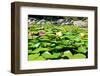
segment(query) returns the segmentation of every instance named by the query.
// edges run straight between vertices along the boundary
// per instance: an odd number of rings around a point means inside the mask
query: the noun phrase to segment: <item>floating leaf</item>
[[[76,54],[72,56],[71,59],[82,59],[87,57],[83,54]]]
[[[57,45],[55,44],[51,44],[51,47],[55,47]]]
[[[50,54],[49,52],[45,52],[41,55],[45,58],[58,58],[60,55],[60,53],[56,53]]]
[[[28,50],[28,53],[32,53],[32,50]]]
[[[36,48],[35,51],[34,49],[32,53],[39,53],[41,51],[49,51],[51,49],[47,48],[43,48],[39,47],[40,48]]]
[[[35,48],[39,47],[40,43],[32,44],[31,42],[29,45],[30,48]]]
[[[77,47],[81,46],[83,44],[79,43],[75,43],[74,45]]]
[[[28,56],[28,60],[33,60],[38,57],[39,57],[40,54],[31,54]]]
[[[41,44],[39,43],[38,43],[33,46],[37,47]]]
[[[52,56],[52,58],[57,58],[62,54],[58,53],[53,53]]]
[[[61,45],[57,46],[56,45],[55,49],[62,49],[64,47]]]
[[[69,58],[69,60],[72,56],[72,53],[69,51],[65,51],[63,56],[65,56]]]
[[[34,60],[44,60],[46,59],[41,56],[38,57]]]
[[[77,52],[86,53],[87,51],[86,47],[82,47],[82,46],[78,48]]]
[[[45,52],[41,55],[45,58],[52,58],[52,56],[49,52]]]

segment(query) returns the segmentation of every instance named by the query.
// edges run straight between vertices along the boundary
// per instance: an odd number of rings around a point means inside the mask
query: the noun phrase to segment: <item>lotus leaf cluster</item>
[[[35,24],[28,27],[28,59],[29,61],[40,60],[53,60],[70,59],[81,59],[88,58],[88,29],[86,28],[81,28],[77,26],[73,25],[57,25],[59,26],[55,25],[41,25]]]

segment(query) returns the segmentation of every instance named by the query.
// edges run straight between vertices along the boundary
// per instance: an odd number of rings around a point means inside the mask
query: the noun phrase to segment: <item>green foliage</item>
[[[86,28],[80,28],[76,26],[72,25],[35,25],[37,24],[33,25],[29,27],[28,28],[28,33],[29,31],[28,38],[28,60],[32,61],[35,60],[48,60],[65,59],[76,59],[87,58],[88,56],[87,57],[88,47],[88,29]]]
[[[60,53],[55,53],[51,54],[48,52],[44,52],[42,55],[43,57],[47,59],[49,58],[53,59],[51,58],[58,58],[60,55]]]
[[[76,54],[72,56],[71,59],[82,59],[87,57],[83,54]]]
[[[42,51],[49,51],[51,49],[47,48],[43,48],[39,47],[40,48],[36,48],[33,52],[32,50],[32,53],[38,53]]]
[[[44,60],[46,59],[41,56],[38,57],[34,60]]]
[[[32,54],[28,56],[29,61],[30,60],[33,60],[37,58],[37,56],[38,58],[40,54]]]
[[[86,53],[87,51],[86,47],[82,47],[82,46],[78,48],[77,52],[79,52]]]
[[[73,54],[69,51],[65,51],[64,54],[65,57],[72,58]]]

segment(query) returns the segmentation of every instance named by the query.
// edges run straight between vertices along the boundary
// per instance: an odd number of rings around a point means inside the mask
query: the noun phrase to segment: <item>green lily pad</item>
[[[52,58],[52,56],[49,52],[45,52],[41,55],[45,58]]]
[[[83,44],[79,43],[76,42],[74,45],[77,47],[81,46]]]
[[[56,53],[50,54],[49,52],[45,52],[41,55],[45,58],[58,58],[60,55],[60,53]]]
[[[76,54],[72,56],[71,59],[82,59],[87,57],[83,54]]]
[[[64,55],[63,56],[70,58],[68,59],[72,58],[73,54],[69,51],[64,52]]]
[[[29,45],[29,48],[35,48],[39,47],[40,43],[33,44],[31,43],[27,45]]]
[[[58,53],[53,53],[52,56],[52,58],[57,58],[62,54]]]
[[[63,45],[58,45],[60,46],[56,46],[55,49],[62,49],[63,47]]]
[[[44,60],[46,59],[41,56],[38,57],[34,60]]]
[[[28,56],[28,60],[33,60],[38,57],[39,57],[40,54],[31,54]]]
[[[82,46],[78,48],[77,52],[86,53],[87,51],[86,47],[82,47]]]
[[[32,53],[32,50],[28,50],[28,53]]]
[[[37,47],[41,44],[39,43],[37,43],[33,45],[33,47]]]
[[[45,48],[39,47],[40,48],[36,48],[35,51],[34,49],[32,53],[39,53],[41,51],[49,51],[50,49],[49,48]]]

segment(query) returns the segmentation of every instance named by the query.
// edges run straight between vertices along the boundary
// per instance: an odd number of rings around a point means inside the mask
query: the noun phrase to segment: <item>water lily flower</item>
[[[34,32],[28,32],[28,35],[30,39],[33,39]]]
[[[45,35],[45,31],[40,31],[39,34],[40,36],[44,36]]]
[[[84,33],[80,33],[80,38],[83,39],[85,35]]]
[[[62,36],[62,32],[60,31],[61,32],[56,32],[57,37],[58,36]]]

